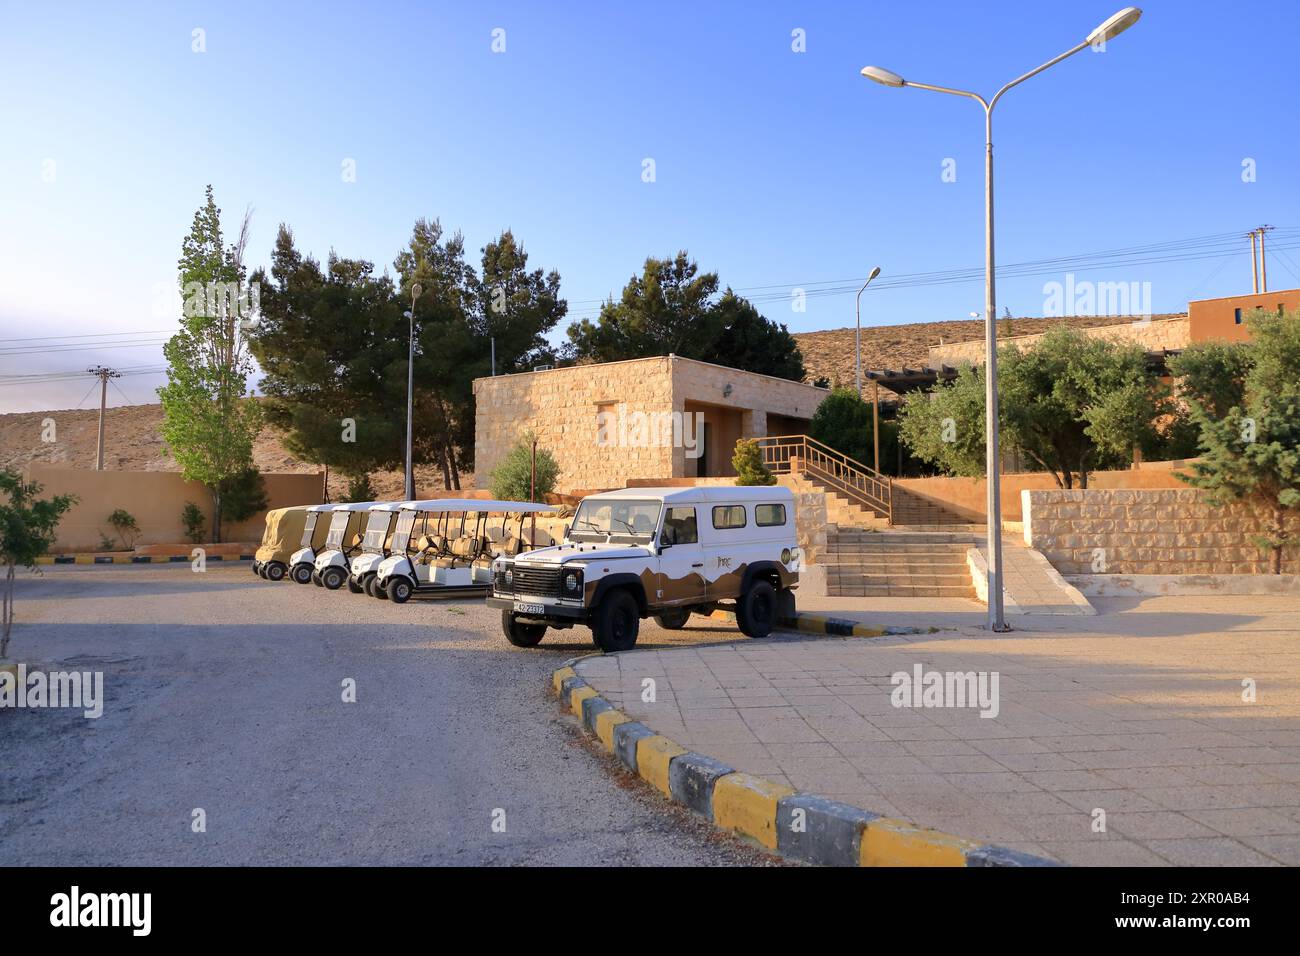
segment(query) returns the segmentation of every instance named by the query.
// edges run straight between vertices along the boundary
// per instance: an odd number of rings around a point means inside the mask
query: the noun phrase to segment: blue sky
[[[981,267],[983,115],[973,102],[917,90],[879,87],[857,74],[869,62],[917,80],[991,93],[1004,82],[1067,49],[1120,6],[1120,0],[1056,2],[706,3],[230,3],[119,4],[3,3],[0,67],[5,140],[0,160],[0,376],[77,370],[96,362],[143,368],[161,363],[160,341],[176,321],[157,294],[174,283],[179,244],[210,181],[231,231],[246,205],[254,207],[252,262],[266,262],[278,223],[289,223],[301,248],[323,258],[330,249],[388,266],[421,215],[463,232],[472,253],[509,226],[538,266],[559,268],[572,316],[589,316],[651,255],[684,249],[795,332],[852,325],[853,293],[809,297],[804,313],[791,310],[790,290],[848,283],[880,264],[882,287],[863,297],[864,325],[962,318],[982,308],[981,280],[888,288],[890,276]],[[1300,286],[1300,130],[1294,122],[1294,49],[1300,34],[1300,4],[1147,2],[1143,20],[1100,53],[1086,50],[1008,94],[995,113],[999,261],[1007,264],[1278,226],[1268,270],[1273,289]],[[1244,238],[1197,260],[1074,270],[1079,280],[1150,282],[1154,312],[1182,310],[1189,299],[1250,292],[1249,241]],[[0,411],[74,406],[90,380],[0,386]],[[998,312],[1042,314],[1045,282],[1065,280],[1063,270],[1001,281]],[[160,376],[125,377],[112,403],[151,401]],[[113,333],[132,347],[61,351]],[[505,30],[505,52],[492,52],[493,29]],[[792,51],[793,30],[804,30],[807,52]],[[194,29],[203,29],[207,52],[192,52]],[[944,160],[955,160],[956,182],[942,181]],[[655,182],[642,181],[644,159],[655,161]],[[356,161],[355,183],[340,175],[347,159]],[[1255,182],[1242,182],[1245,159],[1254,160]]]

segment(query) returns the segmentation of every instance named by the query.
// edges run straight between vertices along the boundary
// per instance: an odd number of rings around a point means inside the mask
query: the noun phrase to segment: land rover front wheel
[[[638,603],[633,595],[624,589],[617,589],[606,595],[596,609],[591,621],[594,642],[604,652],[626,651],[634,647],[638,636],[640,615]]]
[[[777,599],[775,589],[767,580],[755,580],[738,600],[736,607],[737,619],[740,629],[746,636],[758,638],[769,636],[775,624]]]
[[[409,600],[413,592],[412,584],[407,578],[400,576],[394,576],[387,582],[386,589],[387,597],[395,603],[400,604]]]
[[[264,566],[263,570],[263,574],[266,579],[276,582],[283,580],[286,572],[285,566],[277,561]]]
[[[527,624],[519,622],[510,610],[502,610],[502,623],[503,631],[510,644],[517,647],[526,648],[536,646],[543,638],[547,629],[545,624]]]
[[[655,616],[655,620],[661,628],[672,630],[682,629],[690,618],[691,612],[689,608],[678,608],[669,610]]]
[[[306,563],[299,563],[293,567],[290,573],[291,578],[295,583],[304,585],[311,582],[313,571],[312,566]]]

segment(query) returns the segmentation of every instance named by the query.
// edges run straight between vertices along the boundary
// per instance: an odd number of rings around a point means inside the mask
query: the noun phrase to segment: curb
[[[190,556],[182,555],[161,556],[82,553],[74,554],[46,555],[36,558],[36,565],[60,565],[123,564],[178,563],[191,561]],[[254,554],[241,554],[236,557],[217,555],[207,555],[205,559],[208,563],[226,561],[233,562],[254,561]]]
[[[778,620],[781,626],[806,633],[845,637],[873,637],[914,634],[936,633],[939,628],[931,627],[926,628],[902,626],[876,627],[859,623],[849,619],[842,619],[816,613],[796,611],[794,617],[783,617]],[[709,615],[712,619],[735,622],[736,616],[734,611],[718,609]]]
[[[590,734],[627,769],[671,799],[710,821],[718,829],[743,835],[786,858],[822,866],[895,866],[1000,867],[1059,866],[1055,862],[990,844],[982,844],[802,792],[732,768],[708,756],[692,752],[619,711],[575,672],[576,657],[552,673],[551,688]]]

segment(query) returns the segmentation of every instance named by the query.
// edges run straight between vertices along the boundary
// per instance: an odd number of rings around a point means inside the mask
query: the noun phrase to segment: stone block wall
[[[1106,338],[1114,341],[1139,344],[1149,351],[1185,348],[1190,342],[1189,322],[1186,315],[1174,318],[1139,321],[1118,321],[1115,325],[1100,326],[1081,330],[1086,336]],[[985,342],[981,340],[932,346],[929,350],[929,365],[936,368],[942,365],[982,364],[985,354]],[[1043,337],[1042,333],[999,339],[999,346],[1031,347]]]
[[[673,404],[670,358],[660,358],[591,365],[477,379],[474,384],[476,407],[475,470],[481,484],[486,488],[491,471],[526,429],[534,430],[541,446],[551,451],[560,466],[559,489],[620,487],[629,475],[672,475],[672,444],[633,448],[630,443],[617,444],[617,406],[625,405],[625,421],[628,413],[671,413]],[[614,445],[601,446],[598,416],[603,408],[615,416]]]
[[[1270,553],[1253,545],[1250,539],[1267,533],[1271,518],[1263,511],[1241,503],[1220,507],[1211,506],[1199,489],[1084,490],[1025,490],[1021,492],[1025,542],[1043,553],[1061,574],[1268,574]],[[1298,561],[1295,551],[1284,554],[1283,573],[1296,573]],[[1291,518],[1290,534],[1300,534],[1300,521]]]

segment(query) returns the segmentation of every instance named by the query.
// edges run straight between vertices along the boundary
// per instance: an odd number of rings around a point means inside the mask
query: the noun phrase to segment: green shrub
[[[140,533],[140,529],[136,520],[131,514],[123,509],[117,509],[108,516],[108,521],[114,529],[122,543],[125,550],[129,550],[133,547],[135,539]],[[106,536],[102,536],[103,541],[106,541],[111,549],[113,542]]]
[[[764,462],[761,449],[756,439],[741,439],[736,442],[732,463],[737,475],[736,485],[747,486],[769,486],[777,483],[776,477]]]
[[[193,502],[187,502],[182,512],[181,519],[185,529],[185,536],[191,543],[198,544],[203,543],[206,538],[206,517],[202,510]]]
[[[502,500],[543,502],[546,495],[554,491],[559,476],[559,467],[552,454],[547,450],[539,447],[536,453],[536,484],[535,495],[530,498],[530,484],[533,434],[524,434],[490,473],[489,484],[493,497]]]
[[[376,492],[370,480],[369,474],[364,472],[358,475],[349,477],[346,498],[347,502],[359,502],[374,501],[377,497]]]

